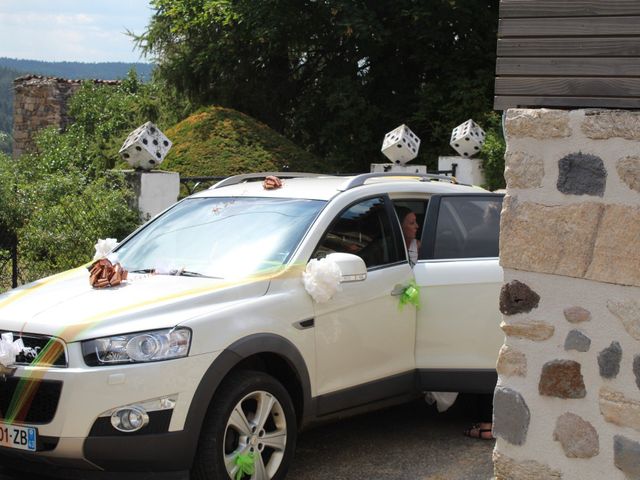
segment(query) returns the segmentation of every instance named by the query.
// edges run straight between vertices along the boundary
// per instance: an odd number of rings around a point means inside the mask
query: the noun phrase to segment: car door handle
[[[403,294],[407,287],[406,285],[399,285],[399,284],[395,286],[391,292],[391,295],[394,296],[400,296]]]
[[[313,328],[315,324],[315,322],[314,318],[309,318],[311,319],[308,319],[296,322],[293,323],[294,328],[298,329],[299,330],[304,330],[309,328]]]

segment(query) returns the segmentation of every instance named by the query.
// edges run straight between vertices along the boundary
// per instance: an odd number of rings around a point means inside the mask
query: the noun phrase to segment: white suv
[[[503,338],[497,304],[503,272],[498,264],[498,217],[503,196],[433,175],[366,174],[348,177],[285,173],[281,188],[264,189],[264,174],[232,176],[208,190],[182,200],[129,236],[108,257],[130,271],[128,279],[118,287],[91,288],[86,267],[52,276],[0,295],[0,332],[22,338],[25,346],[13,367],[0,369],[0,454],[3,464],[70,477],[91,478],[92,473],[132,472],[136,479],[144,472],[164,472],[162,478],[224,479],[282,479],[292,459],[298,430],[314,422],[401,402],[429,391],[492,392],[496,382],[495,361]],[[339,268],[338,287],[326,298],[314,300],[305,287],[303,273],[313,258]],[[421,242],[417,265],[410,265],[395,208],[406,207],[416,214]],[[420,307],[401,302],[412,284],[419,295]]]

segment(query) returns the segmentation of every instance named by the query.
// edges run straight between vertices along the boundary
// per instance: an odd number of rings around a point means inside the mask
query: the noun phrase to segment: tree
[[[136,38],[139,47],[158,63],[158,76],[186,95],[195,106],[217,104],[239,110],[258,119],[319,155],[337,160],[344,170],[364,170],[373,161],[381,161],[379,149],[384,134],[401,123],[407,123],[423,140],[422,162],[431,160],[447,146],[451,129],[468,118],[479,117],[491,109],[494,73],[498,0],[432,0],[425,2],[410,0],[336,0],[314,1],[270,0],[258,2],[247,0],[152,0],[155,11],[146,32]]]

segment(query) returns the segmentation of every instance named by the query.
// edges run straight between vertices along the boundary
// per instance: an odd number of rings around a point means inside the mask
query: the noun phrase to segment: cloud
[[[64,14],[50,13],[28,12],[0,12],[0,23],[3,27],[12,26],[44,26],[49,27],[53,25],[67,26],[90,25],[97,23],[97,16],[84,14]]]
[[[89,1],[67,0],[30,0],[26,2],[18,0],[0,0],[0,55],[19,58],[53,61],[140,61],[139,52],[134,51],[133,40],[124,34],[128,30],[139,32],[145,29],[152,14],[148,1],[132,0],[93,0]]]

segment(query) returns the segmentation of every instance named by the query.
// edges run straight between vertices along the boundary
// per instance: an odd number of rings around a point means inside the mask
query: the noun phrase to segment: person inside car
[[[420,241],[416,238],[419,228],[415,213],[410,210],[408,207],[398,206],[395,209],[400,221],[401,227],[411,266],[414,266],[418,260],[418,253],[421,245]]]

